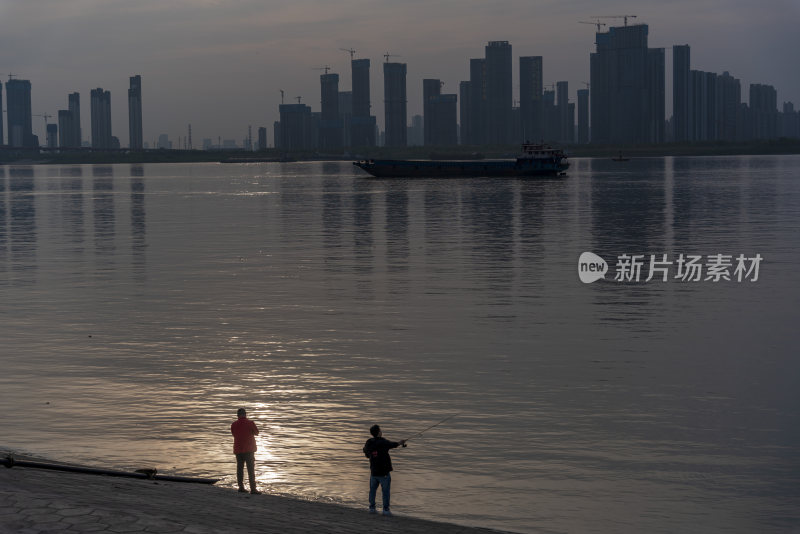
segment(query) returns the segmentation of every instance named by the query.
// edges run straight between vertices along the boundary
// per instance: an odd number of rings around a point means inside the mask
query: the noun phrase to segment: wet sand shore
[[[22,533],[79,532],[208,533],[247,532],[296,534],[305,533],[395,533],[490,534],[499,531],[440,523],[396,515],[392,517],[370,515],[366,511],[330,504],[303,501],[269,495],[252,495],[206,485],[122,478],[50,471],[20,467],[0,468],[0,533]]]

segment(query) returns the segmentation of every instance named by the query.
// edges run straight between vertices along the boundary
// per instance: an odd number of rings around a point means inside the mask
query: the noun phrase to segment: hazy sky
[[[482,57],[488,40],[508,40],[513,48],[516,94],[519,55],[543,55],[545,84],[568,80],[571,100],[589,78],[589,54],[593,49],[595,26],[577,23],[602,15],[638,15],[628,23],[648,23],[650,47],[667,47],[667,110],[671,110],[671,45],[690,44],[692,68],[720,73],[726,70],[742,81],[742,98],[747,101],[750,83],[766,83],[777,87],[779,108],[784,100],[800,104],[800,0],[642,0],[636,1],[590,0],[296,0],[281,2],[270,0],[0,0],[0,72],[5,82],[8,72],[31,81],[33,114],[57,114],[57,109],[67,109],[67,93],[80,91],[84,139],[89,137],[89,90],[98,86],[111,91],[113,132],[125,147],[128,141],[127,96],[128,76],[142,74],[144,138],[151,143],[163,132],[176,141],[191,123],[196,148],[204,137],[243,140],[249,126],[268,126],[268,140],[272,144],[272,122],[278,119],[279,89],[285,89],[287,104],[299,95],[318,112],[320,95],[318,67],[328,65],[340,75],[340,90],[350,90],[349,54],[339,48],[356,48],[356,58],[371,58],[372,111],[383,124],[382,54],[399,54],[391,60],[408,63],[408,116],[421,112],[421,79],[438,77],[444,81],[443,93],[458,93],[458,82],[469,78],[469,58]],[[34,130],[44,142],[44,118],[34,116]],[[622,24],[621,19],[604,19],[611,24]]]

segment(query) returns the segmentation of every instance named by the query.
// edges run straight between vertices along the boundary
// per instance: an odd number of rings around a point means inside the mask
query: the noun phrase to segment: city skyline
[[[800,102],[800,72],[784,65],[799,41],[789,24],[800,13],[800,6],[776,0],[767,14],[743,2],[704,0],[661,6],[653,2],[572,3],[568,6],[548,2],[530,3],[508,0],[495,3],[444,2],[431,6],[411,1],[397,7],[383,2],[345,2],[332,6],[309,1],[283,6],[244,1],[233,6],[217,2],[173,2],[167,7],[147,0],[132,6],[112,1],[101,5],[92,0],[79,1],[81,10],[45,0],[32,5],[15,1],[0,7],[0,70],[31,81],[33,114],[57,114],[69,93],[80,92],[88,103],[90,88],[103,87],[112,93],[112,122],[123,146],[128,146],[128,111],[125,96],[130,75],[141,74],[148,88],[143,99],[144,142],[152,143],[162,132],[174,139],[186,135],[188,123],[193,125],[195,141],[207,137],[246,138],[248,125],[269,128],[277,120],[282,88],[288,104],[298,96],[315,111],[320,111],[319,72],[312,69],[327,65],[340,76],[339,91],[351,91],[350,55],[339,48],[355,48],[355,59],[371,59],[371,113],[384,128],[382,54],[399,54],[390,60],[408,64],[408,119],[422,112],[422,79],[430,78],[444,81],[443,93],[459,93],[459,82],[470,79],[470,58],[482,57],[487,41],[508,40],[513,47],[513,99],[519,100],[519,56],[543,56],[544,84],[569,81],[569,101],[577,102],[576,92],[589,80],[589,54],[594,48],[595,27],[577,23],[599,15],[638,14],[630,23],[644,23],[650,26],[650,47],[666,49],[666,117],[671,114],[672,45],[689,44],[692,51],[692,69],[721,73],[727,71],[742,81],[743,95],[749,84],[770,84],[777,89],[778,107],[785,101]],[[45,141],[44,120],[34,116],[33,132]],[[606,27],[622,25],[622,19],[603,19]],[[88,114],[81,115],[83,130],[88,131]]]

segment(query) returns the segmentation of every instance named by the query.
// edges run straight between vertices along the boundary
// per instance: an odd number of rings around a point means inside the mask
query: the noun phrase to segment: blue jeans
[[[370,476],[369,503],[369,508],[374,509],[376,505],[375,499],[378,486],[380,484],[382,491],[383,510],[389,510],[390,506],[390,493],[391,479],[390,474],[383,476]]]

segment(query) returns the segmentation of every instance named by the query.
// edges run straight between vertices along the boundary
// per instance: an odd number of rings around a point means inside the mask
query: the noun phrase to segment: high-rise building
[[[485,144],[487,139],[486,130],[486,62],[485,58],[472,58],[470,61],[470,96],[468,109],[469,113],[468,125],[469,123],[468,137],[462,144],[477,145],[481,145]]]
[[[490,41],[485,48],[486,60],[486,143],[496,145],[508,144],[511,140],[511,113],[513,102],[512,69],[512,48],[508,41]]]
[[[587,144],[590,138],[589,135],[589,89],[579,89],[577,92],[577,99],[578,129],[577,142],[580,144]]]
[[[58,110],[58,120],[59,146],[66,148],[79,148],[81,144],[80,111],[80,94],[76,92],[68,95],[68,110]]]
[[[267,149],[267,127],[258,127],[258,138],[257,151],[263,151]]]
[[[68,109],[72,116],[72,122],[73,132],[71,133],[71,137],[73,144],[68,146],[81,147],[83,142],[82,137],[80,102],[80,93],[75,92],[68,95]]]
[[[425,118],[424,123],[426,127],[430,126],[430,137],[429,142],[425,145],[440,146],[451,146],[456,145],[458,141],[457,134],[458,129],[457,118],[457,94],[440,94],[432,97],[430,101],[429,116]]]
[[[432,145],[432,135],[431,133],[434,120],[433,118],[432,99],[441,94],[441,88],[442,84],[439,79],[423,79],[423,106],[424,128],[424,145]]]
[[[510,139],[514,140],[515,139],[521,142],[526,140],[525,139],[522,134],[522,129],[520,109],[518,105],[512,106],[511,119],[511,128]]]
[[[675,45],[673,48],[673,124],[674,140],[677,142],[685,142],[689,140],[689,82],[690,60],[690,49],[689,45]]]
[[[694,70],[690,70],[689,77],[689,108],[688,112],[689,116],[689,141],[707,141],[708,137],[707,126],[709,114],[708,103],[708,93],[706,73],[702,71]]]
[[[778,137],[777,93],[774,87],[770,85],[760,84],[750,84],[749,97],[749,104],[751,116],[752,131],[751,136],[755,139],[772,139]]]
[[[416,114],[412,116],[410,125],[407,129],[407,142],[408,146],[423,146],[424,134],[423,119],[422,115]]]
[[[406,84],[407,65],[403,63],[395,63],[385,62],[383,66],[384,72],[384,96],[385,118],[385,146],[407,146],[407,107]]]
[[[92,148],[99,149],[107,149],[112,148],[111,117],[111,110],[110,91],[105,91],[101,88],[91,90],[91,96],[90,94],[91,120]]]
[[[525,140],[536,141],[543,138],[543,58],[539,56],[525,56],[519,58],[520,68],[520,116],[522,135]]]
[[[280,135],[276,138],[276,142],[282,150],[307,150],[312,148],[316,144],[312,140],[311,108],[307,105],[298,103],[299,104],[282,104],[279,106],[280,118]]]
[[[32,131],[31,90],[31,84],[29,80],[10,79],[6,84],[6,89],[8,137],[8,145],[14,147],[34,147],[37,143]]]
[[[553,142],[557,141],[560,137],[559,127],[560,123],[558,112],[556,105],[556,90],[543,90],[542,104],[543,114],[543,139]]]
[[[600,143],[653,143],[663,141],[663,104],[656,106],[659,97],[663,99],[664,59],[663,48],[658,52],[650,52],[647,47],[648,25],[640,24],[610,28],[608,32],[596,34],[596,51],[590,55],[591,85],[590,83],[592,141]]]
[[[58,110],[58,117],[59,139],[59,147],[71,147],[72,140],[71,136],[73,131],[72,116],[71,112],[68,110]]]
[[[0,145],[4,145],[4,138],[3,117],[2,110],[3,106],[2,104],[3,100],[2,95],[2,83],[0,83]]]
[[[665,142],[665,98],[665,48],[648,48],[647,53],[647,77],[645,91],[647,96],[646,111],[644,121],[644,142],[659,144]]]
[[[460,118],[459,125],[459,143],[463,145],[468,144],[470,127],[469,103],[470,95],[470,81],[461,81],[459,85],[459,114]]]
[[[794,104],[791,102],[782,102],[782,111],[780,115],[780,119],[781,137],[800,139],[800,115],[794,108]]]
[[[566,138],[568,143],[575,143],[575,118],[576,106],[574,102],[568,104],[568,124]]]
[[[129,146],[131,150],[143,150],[142,112],[141,75],[136,75],[129,78],[130,86],[128,92],[129,130]]]
[[[694,70],[690,70],[689,77],[689,141],[713,141],[718,139],[718,113],[720,109],[718,97],[718,82],[716,73]]]
[[[352,146],[351,141],[352,109],[353,105],[352,96],[352,91],[340,91],[338,94],[338,103],[339,115],[342,125],[342,140],[343,146]]]
[[[328,73],[320,75],[321,91],[321,108],[319,145],[322,150],[335,150],[342,148],[342,122],[339,112],[339,93],[338,89],[339,79],[339,75],[334,73]]]
[[[58,148],[58,125],[53,123],[49,124],[46,124],[46,146],[49,148]]]
[[[573,120],[569,113],[568,88],[568,81],[558,81],[556,84],[557,110],[558,116],[558,136],[555,138],[562,143],[570,143],[574,141],[571,136],[572,124]]]
[[[353,59],[351,63],[352,71],[352,115],[350,133],[352,146],[363,147],[375,146],[375,140],[376,122],[375,117],[371,115],[370,86],[370,59]]]
[[[167,134],[160,134],[158,138],[157,145],[158,149],[172,149],[172,143],[169,139]],[[216,148],[221,148],[221,145]]]
[[[282,133],[280,121],[273,121],[273,144],[274,148],[278,149],[282,148],[281,143]]]
[[[741,124],[742,119],[741,114],[741,87],[740,80],[730,75],[726,70],[724,73],[717,78],[718,87],[719,111],[719,140],[732,141],[740,140],[745,136]]]

